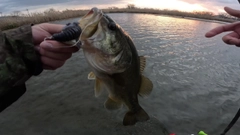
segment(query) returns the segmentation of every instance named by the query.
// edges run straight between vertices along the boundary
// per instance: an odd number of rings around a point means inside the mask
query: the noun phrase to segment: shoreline
[[[15,28],[23,25],[30,24],[36,24],[55,21],[68,19],[80,17],[84,16],[88,11],[89,10],[73,10],[57,11],[53,9],[48,10],[41,13],[33,13],[28,15],[16,16],[6,16],[0,17],[0,30],[2,31]],[[102,9],[103,12],[111,14],[112,13],[134,13],[149,14],[166,16],[183,18],[190,19],[205,21],[219,23],[229,23],[233,22],[238,21],[237,19],[223,18],[222,18],[215,16],[210,12],[185,12],[173,10],[166,10],[148,9],[144,9],[136,8],[132,9],[124,8],[116,8],[112,9]]]

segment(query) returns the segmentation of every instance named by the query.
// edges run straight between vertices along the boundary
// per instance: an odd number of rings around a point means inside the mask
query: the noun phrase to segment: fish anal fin
[[[88,75],[88,80],[95,80],[96,78],[95,74],[92,72],[91,71]]]
[[[106,109],[111,110],[116,110],[122,108],[122,104],[123,106],[122,102],[114,100],[113,99],[109,97],[105,102],[104,105]]]
[[[142,73],[144,70],[146,66],[146,58],[143,56],[139,56],[140,64],[140,72]]]
[[[151,93],[153,88],[153,84],[152,84],[151,80],[150,80],[146,77],[142,75],[141,78],[141,86],[138,94],[143,97],[147,97],[147,96],[151,94],[149,93]]]
[[[126,126],[133,125],[137,122],[139,121],[141,122],[146,121],[150,119],[148,114],[141,108],[140,109],[140,110],[135,113],[130,111],[125,114],[123,121],[123,125]]]
[[[95,93],[95,97],[99,97],[104,89],[105,87],[105,86],[101,80],[97,78],[95,80],[95,85],[94,89]]]

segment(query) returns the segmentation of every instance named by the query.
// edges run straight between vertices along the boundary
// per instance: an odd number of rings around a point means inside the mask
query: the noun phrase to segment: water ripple
[[[165,121],[166,125],[178,133],[181,134],[187,133],[189,128],[193,130],[203,126],[205,129],[209,129],[209,134],[214,134],[222,130],[221,120],[226,124],[230,121],[226,119],[229,118],[235,113],[240,103],[236,104],[239,99],[240,88],[239,84],[240,80],[239,76],[240,72],[239,67],[240,50],[224,45],[220,36],[209,39],[203,38],[206,31],[220,25],[216,23],[207,22],[162,16],[150,15],[128,15],[133,19],[125,19],[126,15],[116,14],[110,15],[119,22],[125,22],[121,24],[130,34],[133,38],[137,48],[139,50],[139,54],[148,56],[145,74],[150,75],[155,87],[151,101],[155,103],[148,103],[155,108],[153,113],[161,120]],[[199,123],[199,120],[213,121],[210,124],[202,122]],[[216,114],[222,115],[224,118],[217,118]],[[166,115],[168,116],[168,120],[164,117],[161,116]],[[209,125],[209,128],[203,125]],[[163,102],[167,100],[168,103]],[[181,127],[180,125],[176,123],[181,123]],[[211,127],[217,127],[211,129]],[[183,127],[188,127],[187,129]]]
[[[144,74],[152,80],[154,87],[153,91],[148,99],[139,98],[141,106],[151,115],[153,115],[161,121],[169,130],[181,135],[195,134],[202,129],[209,134],[219,134],[225,127],[236,112],[240,104],[240,63],[240,49],[235,47],[226,46],[221,40],[221,36],[217,36],[211,39],[206,39],[204,36],[205,32],[221,24],[187,19],[156,15],[117,13],[115,14],[108,14],[117,22],[131,35],[138,50],[139,54],[147,57],[147,62]],[[73,119],[82,122],[78,113],[84,117],[95,109],[97,113],[105,111],[102,105],[106,97],[98,99],[94,98],[94,93],[93,88],[94,82],[87,81],[87,75],[90,71],[83,56],[82,51],[73,55],[62,68],[52,72],[48,71],[43,72],[40,77],[32,78],[28,83],[28,95],[24,97],[11,108],[15,114],[6,113],[2,118],[13,119],[23,126],[21,129],[34,129],[31,124],[25,127],[24,123],[35,123],[34,119],[21,117],[17,112],[21,112],[24,116],[33,110],[39,110],[39,114],[49,114],[49,109],[52,117],[47,116],[50,121],[46,125],[59,125],[54,116],[62,112],[68,117],[75,113],[77,117]],[[229,134],[239,134],[240,124],[236,123]],[[69,22],[77,21],[79,18],[69,19],[57,23],[65,24]],[[5,121],[2,126],[12,128],[13,124],[9,121]],[[43,123],[41,126],[37,125],[37,127],[46,128]],[[28,105],[23,104],[21,107],[21,103],[28,103]],[[83,105],[87,110],[81,108]],[[68,126],[76,126],[77,124]]]

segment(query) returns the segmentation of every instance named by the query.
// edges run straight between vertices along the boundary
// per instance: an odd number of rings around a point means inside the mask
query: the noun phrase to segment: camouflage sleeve
[[[43,69],[42,68],[41,62],[39,57],[37,53],[35,52],[33,43],[32,42],[32,38],[31,25],[27,25],[18,28],[2,32],[0,32],[0,112],[17,100],[20,96],[24,94],[26,90],[25,83],[32,75],[37,75],[41,73]]]

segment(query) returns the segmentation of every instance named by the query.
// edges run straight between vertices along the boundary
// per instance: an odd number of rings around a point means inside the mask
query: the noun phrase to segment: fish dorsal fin
[[[91,71],[88,75],[88,80],[95,80],[96,78],[95,74],[92,72]]]
[[[144,71],[146,64],[146,58],[143,56],[139,56],[140,64],[140,72],[142,73]]]
[[[105,85],[103,83],[100,79],[96,78],[95,81],[95,85],[94,89],[95,93],[95,97],[99,97],[104,89],[105,89]]]
[[[151,80],[150,80],[146,77],[142,75],[141,78],[141,86],[139,91],[139,95],[142,97],[147,97],[151,92],[153,88],[153,84],[152,84]]]

